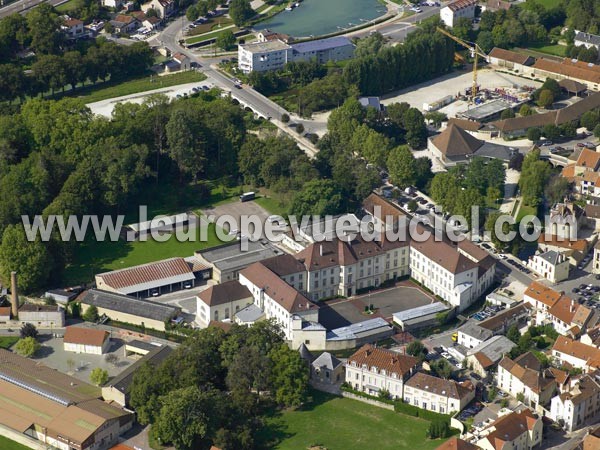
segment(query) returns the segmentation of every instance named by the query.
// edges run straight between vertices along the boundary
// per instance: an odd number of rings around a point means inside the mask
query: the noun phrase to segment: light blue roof
[[[401,322],[433,314],[444,311],[449,309],[447,306],[440,302],[435,302],[437,303],[428,304],[403,311],[399,312],[393,314],[394,321]]]
[[[294,44],[291,45],[294,51],[301,53],[304,53],[316,51],[321,51],[344,46],[349,45],[353,45],[351,41],[347,37],[339,36],[338,37],[334,37],[306,42]]]
[[[362,334],[371,332],[375,333],[380,331],[381,328],[391,329],[391,327],[387,321],[380,317],[376,318],[370,319],[332,330],[327,333],[326,338],[328,340],[344,340],[356,338],[358,334]]]

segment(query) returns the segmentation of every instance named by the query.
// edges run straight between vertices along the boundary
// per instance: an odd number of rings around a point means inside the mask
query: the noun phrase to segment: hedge
[[[447,415],[419,408],[413,405],[406,403],[401,400],[383,399],[377,396],[370,395],[361,391],[358,391],[352,388],[348,387],[348,385],[344,383],[341,387],[342,390],[364,398],[375,400],[384,403],[394,405],[394,411],[400,413],[414,417],[418,417],[428,421],[444,421],[448,423],[450,422],[451,415]]]

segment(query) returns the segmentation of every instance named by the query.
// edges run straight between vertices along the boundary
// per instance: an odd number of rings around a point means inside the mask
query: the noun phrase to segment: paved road
[[[21,13],[38,5],[41,3],[48,3],[53,6],[56,6],[60,4],[64,3],[68,0],[18,0],[0,9],[0,18],[3,18],[12,14],[17,13]]]
[[[410,32],[414,31],[416,24],[429,17],[439,14],[440,7],[420,7],[424,12],[405,18],[400,18],[384,24],[379,25],[348,34],[351,37],[364,37],[370,34],[371,31],[375,29],[384,36],[395,42],[402,42]]]

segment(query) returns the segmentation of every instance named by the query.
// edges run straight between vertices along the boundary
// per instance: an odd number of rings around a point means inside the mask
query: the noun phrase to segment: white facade
[[[568,279],[570,266],[568,258],[563,254],[559,254],[554,258],[556,252],[551,251],[541,254],[537,254],[530,258],[527,265],[535,272],[553,283],[557,283],[564,280]],[[547,257],[552,255],[552,258]]]
[[[122,6],[125,2],[121,0],[102,0],[101,2],[103,6],[112,8],[117,9],[121,9]]]
[[[592,374],[585,376],[574,385],[569,392],[558,395],[551,399],[550,417],[561,425],[569,432],[579,429],[588,424],[597,422],[600,418],[600,386],[599,379],[596,374]]]
[[[351,385],[353,389],[364,392],[371,395],[377,395],[380,390],[387,390],[390,394],[392,398],[403,399],[404,378],[399,374],[395,372],[389,373],[376,367],[369,368],[365,365],[359,366],[355,363],[346,364],[346,382]]]
[[[101,346],[92,345],[76,343],[70,343],[64,342],[64,351],[67,351],[76,353],[80,353],[101,355],[107,352],[110,346],[110,340],[108,337]]]
[[[203,301],[200,297],[196,296],[196,320],[201,327],[206,328],[211,320],[218,321],[231,321],[235,314],[253,302],[253,297],[238,300],[234,300],[224,304],[213,305],[209,305]]]
[[[434,393],[426,389],[422,389],[412,386],[404,385],[404,402],[410,404],[419,408],[424,409],[442,414],[448,414],[452,412],[458,412],[465,408],[475,397],[475,389],[471,390],[459,399],[448,396],[445,390]],[[455,383],[451,381],[448,383]]]
[[[440,17],[443,23],[449,27],[453,27],[457,19],[464,18],[473,19],[475,16],[475,11],[477,2],[473,0],[458,0],[449,4],[440,10]]]
[[[247,44],[238,46],[238,67],[245,73],[249,73],[253,71],[261,72],[266,71],[282,69],[286,63],[292,60],[292,50],[291,46],[279,40],[274,40],[265,42]]]

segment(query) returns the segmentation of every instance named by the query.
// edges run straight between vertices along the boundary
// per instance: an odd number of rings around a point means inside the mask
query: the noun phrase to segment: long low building
[[[105,315],[112,320],[120,322],[133,324],[161,331],[165,331],[165,324],[178,316],[181,312],[180,308],[174,306],[114,293],[97,289],[91,289],[81,294],[77,300],[81,305],[81,311],[83,315],[91,305],[95,306],[100,316]]]
[[[184,258],[177,257],[123,269],[97,274],[95,278],[97,288],[125,295],[132,295],[138,297],[145,297],[156,296],[162,293],[185,288],[192,288],[195,284],[196,278],[193,265],[187,262]]]
[[[434,303],[428,304],[399,312],[393,314],[393,322],[399,326],[403,331],[407,331],[430,326],[436,323],[438,314],[443,313],[449,310],[449,307],[440,302],[436,302]]]
[[[119,436],[131,428],[134,421],[134,413],[105,402],[88,393],[95,391],[91,385],[47,367],[40,363],[17,355],[6,350],[0,349],[0,424],[17,433],[21,433],[40,442],[40,448],[47,446],[64,450],[103,450],[111,448],[118,443]]]

